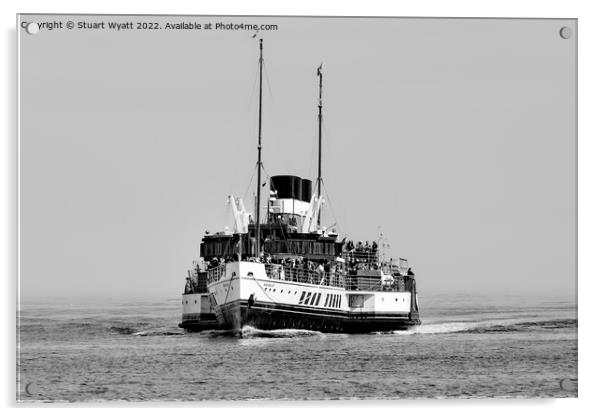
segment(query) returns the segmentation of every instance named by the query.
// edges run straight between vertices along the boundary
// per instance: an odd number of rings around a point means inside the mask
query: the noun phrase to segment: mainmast
[[[262,141],[261,132],[262,134],[262,83],[263,61],[263,39],[260,39],[260,54],[259,63],[260,69],[259,92],[259,109],[258,138],[258,142],[257,181],[257,189],[255,213],[256,233],[256,248],[255,253],[256,257],[260,257],[260,213],[261,179],[261,171],[262,163],[261,159]]]
[[[319,78],[319,103],[318,107],[319,111],[318,113],[319,129],[319,138],[318,161],[318,176],[317,180],[318,194],[318,202],[320,199],[321,193],[322,175],[321,171],[322,157],[322,63],[317,70],[317,74]],[[321,208],[318,212],[317,226],[319,227],[321,222]]]

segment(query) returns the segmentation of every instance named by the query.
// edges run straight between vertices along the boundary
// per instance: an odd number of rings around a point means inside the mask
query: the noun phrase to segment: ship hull
[[[244,262],[228,263],[219,277],[209,284],[209,290],[218,325],[222,328],[240,332],[246,326],[264,330],[287,329],[299,329],[338,333],[359,333],[382,332],[407,329],[420,323],[417,308],[412,308],[415,303],[415,293],[407,291],[398,292],[390,291],[352,291],[332,286],[302,283],[268,278],[262,264]]]
[[[406,330],[421,323],[418,316],[401,315],[397,314],[379,315],[370,313],[356,314],[309,311],[285,305],[262,303],[254,303],[250,307],[248,301],[235,301],[219,307],[218,320],[221,327],[230,329],[238,333],[246,326],[262,330],[297,329],[317,331],[327,333],[355,333],[388,332],[398,330]]]

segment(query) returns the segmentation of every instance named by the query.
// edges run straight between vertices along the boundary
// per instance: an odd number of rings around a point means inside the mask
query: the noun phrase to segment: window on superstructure
[[[309,302],[311,298],[311,293],[308,293],[305,300],[304,304],[307,305]]]
[[[303,302],[306,292],[304,291],[303,291],[300,298],[299,303],[300,305]],[[296,291],[295,294],[297,293]]]

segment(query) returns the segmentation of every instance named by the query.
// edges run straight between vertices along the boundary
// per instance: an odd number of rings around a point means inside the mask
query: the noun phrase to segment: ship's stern
[[[195,332],[210,329],[216,329],[219,327],[216,316],[211,307],[209,293],[191,293],[182,295],[182,320],[178,326],[184,329],[188,332]]]

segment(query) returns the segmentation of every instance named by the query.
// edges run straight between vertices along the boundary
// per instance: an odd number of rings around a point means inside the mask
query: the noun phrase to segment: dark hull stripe
[[[300,314],[306,314],[332,317],[333,316],[337,316],[343,318],[348,316],[349,312],[336,309],[323,308],[314,306],[297,305],[261,302],[254,301],[252,308],[261,309],[272,310],[293,311]],[[233,300],[221,306],[221,308],[228,308],[234,305],[248,305],[248,301],[242,300]]]
[[[253,309],[263,309],[269,311],[276,310],[293,312],[305,315],[346,318],[349,319],[378,318],[409,319],[410,314],[406,312],[395,312],[389,313],[383,312],[345,311],[337,309],[332,309],[314,306],[297,305],[260,302],[255,301],[252,306]],[[232,305],[248,305],[248,301],[240,300],[234,300],[222,305],[221,308],[228,308]],[[418,313],[412,313],[412,317],[417,317]]]
[[[240,330],[244,325],[249,325],[259,329],[269,330],[274,329],[303,329],[327,332],[362,333],[380,331],[402,330],[415,325],[419,325],[420,321],[416,315],[408,316],[408,314],[375,314],[359,313],[355,314],[346,312],[332,313],[310,313],[300,310],[301,308],[288,305],[268,304],[253,304],[250,308],[246,301],[236,301],[220,306],[217,315],[218,323],[225,328]]]

